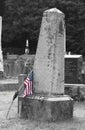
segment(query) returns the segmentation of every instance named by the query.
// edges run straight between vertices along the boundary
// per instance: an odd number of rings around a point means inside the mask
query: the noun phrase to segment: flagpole
[[[11,108],[13,104],[14,100],[15,100],[19,93],[19,92],[24,85],[24,84],[23,82],[17,91],[16,91],[14,95],[10,106],[7,113],[6,118],[6,120],[8,116]],[[31,71],[28,75],[29,77],[30,73],[34,70],[31,70]]]
[[[12,101],[7,113],[6,118],[7,119],[9,113],[12,106],[13,102],[17,97],[19,94],[20,89],[21,90],[24,85],[24,84],[23,82],[15,93],[13,97]],[[34,70],[31,70],[31,71],[28,75],[29,77],[30,73]],[[28,59],[26,56],[26,63]]]
[[[6,120],[8,116],[11,108],[13,104],[14,101],[18,95],[21,88],[22,88],[24,84],[22,83],[18,90],[16,91],[14,95],[11,103],[7,113],[6,118]]]
[[[13,99],[12,101],[7,113],[6,118],[7,119],[11,108],[13,104]]]

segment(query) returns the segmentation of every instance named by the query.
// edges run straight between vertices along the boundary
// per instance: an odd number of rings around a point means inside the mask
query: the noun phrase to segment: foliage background
[[[16,0],[5,0],[3,1],[1,0],[2,4],[4,8],[3,15],[3,21],[2,40],[2,46],[4,51],[4,48],[10,48],[8,47],[14,48],[25,49],[26,39],[29,39],[30,47],[30,53],[35,53],[38,40],[38,39],[40,28],[43,12],[44,10],[56,7],[57,8],[61,10],[61,11],[65,13],[66,31],[66,48],[67,52],[70,51],[74,54],[80,54],[85,55],[85,1],[83,0]],[[4,1],[4,5],[3,3]]]

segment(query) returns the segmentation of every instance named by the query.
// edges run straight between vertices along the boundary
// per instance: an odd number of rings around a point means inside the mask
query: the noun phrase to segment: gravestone
[[[4,69],[3,66],[3,62],[2,49],[1,43],[2,31],[2,17],[0,15],[0,79],[4,78],[3,77],[3,73]]]
[[[7,54],[7,60],[14,60],[18,59],[18,55],[12,54]]]
[[[47,10],[43,13],[43,15],[39,38],[38,45],[35,57],[33,72],[33,79],[34,94],[23,99],[22,96],[19,96],[18,101],[18,108],[19,116],[31,119],[47,121],[48,120],[54,121],[67,119],[72,117],[73,115],[73,101],[68,95],[64,95],[64,57],[65,51],[64,53],[65,47],[65,36],[64,15],[61,11],[55,8]]]
[[[25,53],[27,56],[29,53],[29,41],[27,39],[26,42]]]
[[[84,85],[85,83],[85,61],[83,61],[82,72],[82,80],[84,81],[82,81]]]
[[[78,84],[82,83],[82,64],[83,66],[82,62],[83,64],[82,59],[82,55],[65,55],[65,83],[72,84]]]
[[[38,44],[37,50],[35,58],[34,67],[34,83],[35,91],[40,93],[44,92],[56,94],[63,94],[64,92],[64,14],[60,11],[56,9],[51,9],[44,12],[42,22],[40,34]]]

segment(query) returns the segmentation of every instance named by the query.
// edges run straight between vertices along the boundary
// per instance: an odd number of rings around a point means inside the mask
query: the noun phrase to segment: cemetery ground
[[[83,90],[82,89],[82,94],[84,91],[84,100],[82,101],[74,101],[74,105],[73,118],[69,120],[60,121],[56,122],[41,122],[36,119],[36,121],[23,119],[19,118],[18,115],[17,111],[18,109],[18,99],[15,100],[8,116],[8,119],[6,119],[6,115],[12,101],[13,96],[18,85],[18,82],[16,85],[16,79],[14,79],[10,80],[10,76],[9,79],[8,80],[4,79],[4,83],[5,85],[3,85],[3,81],[1,79],[0,84],[1,84],[0,89],[0,130],[84,130],[85,128],[85,91]],[[22,56],[21,60],[20,58],[17,60],[11,60],[13,61],[7,60],[6,63],[6,68],[8,64],[9,65],[9,69],[10,70],[6,69],[7,74],[9,74],[12,76],[17,76],[17,74],[22,73],[23,68],[24,68],[23,65],[24,62],[20,62],[25,59]],[[72,96],[76,95],[76,88],[75,90],[73,89],[74,90],[69,90],[69,94],[71,91],[72,95]],[[30,64],[28,64],[30,67],[34,60],[34,56],[33,55],[31,59],[30,57],[32,63],[28,62]],[[12,61],[14,63],[15,63],[15,67],[13,68],[11,67],[12,65]],[[12,85],[6,86],[7,82]],[[17,66],[18,63],[19,69]],[[15,88],[15,89],[12,88],[16,87]],[[20,68],[21,66],[22,68]],[[10,62],[7,62],[8,61]],[[18,71],[15,71],[16,70]],[[11,89],[10,87],[11,86]],[[3,90],[5,91],[2,91]]]
[[[6,115],[12,100],[13,96],[15,92],[16,91],[0,91],[0,130],[84,130],[85,128],[85,101],[74,101],[74,105],[73,118],[68,120],[61,121],[55,122],[42,122],[36,119],[36,121],[30,120],[22,119],[18,117],[17,109],[18,105],[18,101],[17,100],[19,99],[15,99],[15,100],[12,107],[10,111],[7,119],[6,120]]]

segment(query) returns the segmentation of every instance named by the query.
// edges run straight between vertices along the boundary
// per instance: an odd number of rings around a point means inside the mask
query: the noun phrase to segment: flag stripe
[[[22,97],[25,97],[31,94],[33,94],[32,89],[33,91],[33,72],[31,72],[29,76],[28,75],[24,82],[25,89],[24,92],[24,96]]]

